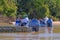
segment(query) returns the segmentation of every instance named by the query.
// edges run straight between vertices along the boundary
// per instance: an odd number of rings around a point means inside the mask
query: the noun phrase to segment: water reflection
[[[0,40],[48,40],[52,38],[50,37],[53,37],[52,40],[57,39],[58,40],[59,39],[60,40],[60,34],[54,34],[56,33],[52,34],[41,34],[43,33],[38,34],[26,33],[0,33]]]

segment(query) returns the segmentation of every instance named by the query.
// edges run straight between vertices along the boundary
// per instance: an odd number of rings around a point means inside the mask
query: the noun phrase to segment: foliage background
[[[60,16],[60,0],[0,0],[0,14],[1,14],[10,18],[13,17],[15,17],[19,15],[23,15],[22,16],[26,14],[30,17],[29,18],[35,17],[40,18],[42,18],[46,16],[49,17],[51,16],[54,20],[59,20]]]

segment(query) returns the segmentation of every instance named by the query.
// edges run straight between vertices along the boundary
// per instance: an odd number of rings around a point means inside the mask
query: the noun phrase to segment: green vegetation
[[[21,15],[25,15],[26,13],[29,17],[30,18],[35,17],[40,18],[38,17],[42,18],[46,16],[50,17],[48,16],[50,16],[56,19],[53,20],[58,20],[60,17],[60,0],[0,0],[0,14],[4,15],[5,16],[11,17],[15,17],[20,14]]]
[[[5,15],[3,16],[14,17],[16,14],[17,7],[15,1],[15,0],[0,0],[0,14]]]

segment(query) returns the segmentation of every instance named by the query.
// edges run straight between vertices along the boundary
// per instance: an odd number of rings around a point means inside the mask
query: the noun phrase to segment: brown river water
[[[60,31],[59,31],[60,30],[60,24],[58,22],[57,23],[55,22],[54,26],[55,25],[54,27],[54,33],[53,34],[41,33],[41,32],[34,33],[34,32],[29,32],[29,33],[26,33],[24,32],[24,33],[0,33],[0,40],[60,40]],[[55,27],[55,26],[57,26]],[[57,24],[57,25],[56,25]],[[59,24],[59,25],[58,24]]]
[[[0,40],[60,40],[60,34],[55,33],[51,34],[41,33],[0,33]]]

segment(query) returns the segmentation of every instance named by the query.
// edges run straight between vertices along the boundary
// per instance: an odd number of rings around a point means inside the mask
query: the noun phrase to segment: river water
[[[51,34],[39,33],[0,33],[0,40],[60,40],[60,34],[55,34],[57,33]]]
[[[37,33],[31,33],[33,32],[25,33],[0,33],[0,40],[60,40],[60,30],[59,32],[60,28],[60,21],[59,23],[55,23],[56,28],[53,30],[56,31],[57,30],[57,33],[50,34],[44,33],[39,33],[41,32]],[[57,24],[57,25],[56,26],[56,24]],[[58,26],[58,24],[59,24],[59,25]],[[57,27],[58,27],[59,28],[57,28]]]

